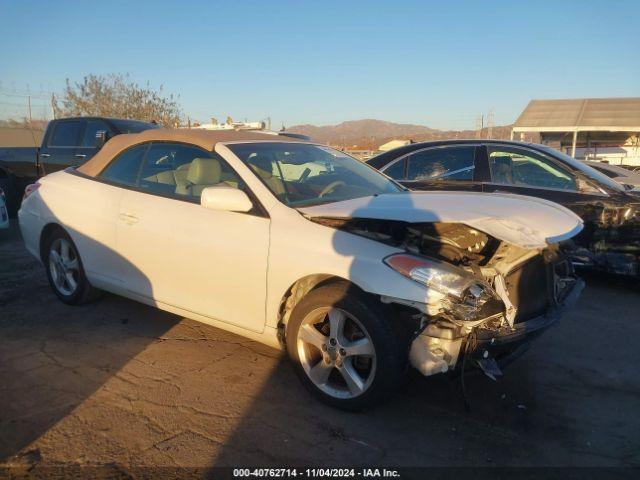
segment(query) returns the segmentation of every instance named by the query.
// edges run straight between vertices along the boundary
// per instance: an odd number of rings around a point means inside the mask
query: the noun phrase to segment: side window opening
[[[453,180],[458,181],[469,181],[473,180],[473,173],[475,166],[474,162],[475,154],[475,146],[461,146],[457,147],[436,147],[424,150],[411,154],[408,158],[407,180],[412,181],[438,180],[447,181]]]
[[[219,155],[204,150],[198,147],[179,144],[157,143],[150,146],[140,173],[139,187],[152,193],[182,197],[195,201],[199,201],[202,192],[205,188],[215,186],[222,186],[245,189],[246,188],[240,178],[226,162]]]
[[[79,143],[81,131],[83,126],[83,122],[79,120],[74,120],[72,121],[60,121],[55,127],[50,140],[49,141],[49,146],[54,147],[76,147]]]
[[[403,160],[398,161],[382,172],[395,180],[403,180],[405,176],[404,174],[405,169],[406,159],[401,159]]]
[[[138,173],[140,169],[140,165],[145,155],[148,145],[146,144],[131,148],[121,153],[112,160],[109,164],[98,176],[98,178],[121,185],[130,186],[137,186]]]
[[[500,150],[499,148],[491,148],[489,154],[489,163],[493,183],[508,185],[558,189],[575,191],[579,190],[575,176],[570,172],[559,167],[541,155],[513,149]]]
[[[86,148],[95,147],[96,143],[96,133],[99,131],[104,131],[109,132],[109,128],[103,121],[97,120],[88,120],[87,123],[80,146]]]

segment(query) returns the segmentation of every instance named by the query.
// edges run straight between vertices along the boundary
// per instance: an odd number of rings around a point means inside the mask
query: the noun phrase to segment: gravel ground
[[[588,286],[575,309],[545,335],[495,383],[480,375],[466,379],[472,410],[465,412],[459,381],[443,377],[422,378],[415,373],[390,403],[365,413],[351,414],[333,410],[314,401],[299,383],[281,353],[224,331],[110,295],[86,307],[69,307],[58,301],[48,287],[43,269],[23,248],[16,224],[0,236],[0,465],[28,467],[54,465],[111,465],[123,470],[138,465],[186,467],[306,464],[326,465],[465,466],[640,466],[640,380],[637,367],[640,360],[640,291],[639,284],[622,279],[589,276]]]

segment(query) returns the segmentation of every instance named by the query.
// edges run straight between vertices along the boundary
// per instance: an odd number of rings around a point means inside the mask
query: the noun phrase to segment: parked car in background
[[[413,144],[383,153],[369,160],[368,164],[413,190],[452,191],[464,191],[490,193],[509,193],[539,197],[561,204],[578,214],[585,222],[585,229],[571,241],[573,263],[616,273],[635,276],[640,275],[640,199],[610,178],[586,164],[544,145],[515,142],[487,140],[455,140]]]
[[[9,211],[13,214],[17,211],[26,185],[32,183],[41,176],[72,166],[80,165],[95,155],[104,143],[115,135],[126,133],[135,133],[160,127],[156,124],[133,120],[98,117],[77,117],[52,120],[48,124],[40,147],[0,147],[0,188],[4,188]]]
[[[4,229],[9,227],[9,218],[8,211],[6,207],[5,196],[4,192],[0,187],[0,229]]]
[[[640,173],[618,165],[612,165],[608,163],[596,161],[585,161],[586,164],[612,179],[623,186],[626,189],[634,193],[640,193]]]
[[[116,136],[87,164],[48,175],[27,189],[18,217],[26,248],[43,262],[52,289],[61,300],[72,305],[85,302],[100,288],[273,345],[286,348],[303,383],[324,402],[345,409],[360,409],[384,399],[395,389],[408,362],[427,376],[459,368],[463,358],[495,375],[498,361],[515,356],[538,333],[550,326],[583,289],[557,244],[582,230],[581,219],[564,207],[538,199],[495,194],[455,193],[412,193],[343,152],[298,139],[251,132],[220,132],[197,130],[149,130],[138,134]]]

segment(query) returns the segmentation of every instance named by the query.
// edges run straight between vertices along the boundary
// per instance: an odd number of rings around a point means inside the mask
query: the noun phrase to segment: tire
[[[287,326],[286,343],[288,354],[297,374],[307,389],[320,400],[334,407],[349,411],[356,411],[369,408],[386,400],[395,392],[402,381],[405,362],[398,338],[379,304],[368,295],[346,282],[321,287],[311,291],[294,309]]]
[[[99,291],[91,286],[85,274],[77,248],[71,238],[62,228],[57,228],[46,238],[43,253],[43,258],[49,283],[53,291],[61,301],[70,305],[79,305],[90,302],[99,296]]]
[[[0,171],[0,187],[4,192],[7,211],[10,218],[15,218],[18,208],[18,203],[16,198],[16,194],[11,177],[5,171]]]

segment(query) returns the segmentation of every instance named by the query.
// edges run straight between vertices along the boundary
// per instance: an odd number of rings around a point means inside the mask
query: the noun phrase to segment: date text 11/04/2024
[[[253,469],[233,469],[233,478],[295,478],[299,477],[304,478],[355,478],[359,477],[364,478],[400,478],[400,474],[397,470],[382,468],[364,468],[360,469],[348,468],[307,468],[303,469],[291,468],[257,468]]]

